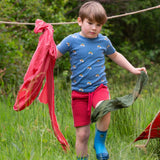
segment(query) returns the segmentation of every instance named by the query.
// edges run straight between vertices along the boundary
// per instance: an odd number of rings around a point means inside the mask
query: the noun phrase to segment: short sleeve
[[[71,38],[72,37],[68,36],[62,40],[57,46],[57,49],[63,54],[64,54],[68,51],[70,51],[71,47]]]
[[[106,48],[107,46],[106,51],[106,55],[110,55],[114,53],[115,53],[116,50],[113,46],[110,40],[107,38],[107,44]]]

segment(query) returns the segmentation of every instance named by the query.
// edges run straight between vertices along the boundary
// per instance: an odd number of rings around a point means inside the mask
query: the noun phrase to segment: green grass
[[[61,130],[70,145],[70,151],[67,153],[64,152],[60,144],[55,137],[51,126],[49,114],[48,110],[48,106],[40,103],[37,100],[29,107],[19,112],[13,111],[14,100],[9,97],[4,99],[0,103],[0,160],[74,160],[76,156],[75,151],[75,129],[73,126],[73,121],[71,107],[70,95],[70,86],[68,86],[69,89],[63,91],[63,87],[60,85],[56,85],[55,92],[55,109],[58,122]],[[112,112],[110,125],[107,138],[106,143],[107,148],[110,154],[110,160],[156,160],[160,159],[160,143],[159,139],[154,139],[150,141],[147,147],[147,151],[145,152],[142,150],[135,147],[135,144],[145,144],[146,140],[136,142],[134,145],[133,140],[143,131],[152,120],[158,111],[160,107],[159,102],[159,90],[152,90],[152,88],[147,86],[143,91],[141,95],[134,104],[127,109],[123,109],[118,111]],[[122,86],[114,85],[111,89],[111,93],[112,97],[123,95],[129,92],[128,86]],[[89,141],[89,160],[95,160],[95,153],[93,148],[93,144],[95,124],[91,124],[91,135]]]

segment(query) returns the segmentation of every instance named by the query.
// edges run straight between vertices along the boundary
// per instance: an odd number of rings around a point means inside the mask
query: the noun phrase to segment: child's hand
[[[147,74],[147,71],[145,67],[140,67],[142,68],[135,68],[132,72],[132,73],[137,75],[142,73],[140,72],[143,71]]]

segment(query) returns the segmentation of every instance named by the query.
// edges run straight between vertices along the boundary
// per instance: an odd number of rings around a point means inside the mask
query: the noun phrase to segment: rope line
[[[149,11],[151,10],[160,8],[160,5],[159,5],[152,7],[136,11],[122,14],[108,17],[108,19],[112,19],[126,16],[135,14],[144,12]],[[0,21],[0,24],[8,24],[23,25],[35,25],[35,23],[28,23],[18,22],[14,22]],[[71,24],[75,24],[78,22],[60,22],[58,23],[49,23],[52,25],[60,25]]]
[[[126,16],[135,14],[145,12],[151,10],[160,8],[160,5],[156,5],[158,6],[148,8],[141,10],[128,13],[118,15],[109,17],[107,18],[110,19],[117,18]]]

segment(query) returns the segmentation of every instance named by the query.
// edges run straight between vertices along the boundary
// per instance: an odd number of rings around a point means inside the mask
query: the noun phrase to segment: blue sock
[[[97,129],[96,128],[95,135],[94,144],[94,148],[96,152],[96,156],[98,160],[107,160],[109,159],[109,155],[107,150],[105,146],[105,141],[107,133],[107,131],[100,131]]]

